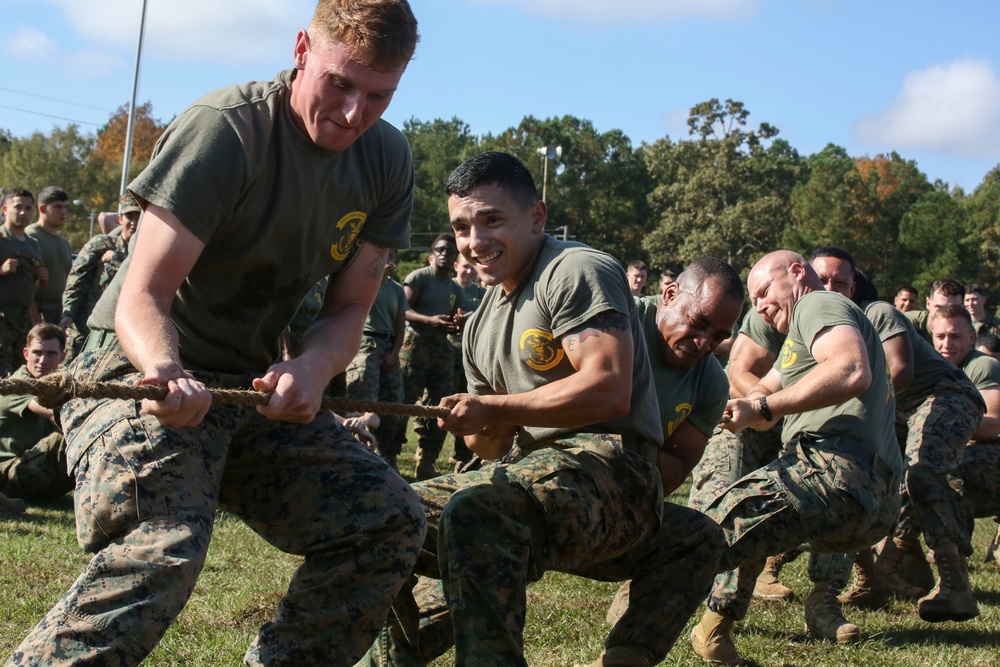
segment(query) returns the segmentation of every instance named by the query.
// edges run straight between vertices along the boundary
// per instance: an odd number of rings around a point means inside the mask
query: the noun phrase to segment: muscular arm
[[[736,432],[748,427],[765,428],[770,422],[765,421],[758,410],[755,399],[761,395],[767,396],[767,404],[775,419],[788,415],[839,404],[860,395],[870,387],[872,379],[867,352],[860,331],[849,324],[823,328],[814,339],[810,351],[818,364],[790,388],[781,387],[780,373],[773,368],[748,395],[746,399],[730,400],[722,422],[728,430]]]
[[[680,423],[667,440],[659,455],[659,467],[665,495],[669,494],[680,486],[690,473],[701,458],[709,438],[695,426],[685,421]]]
[[[895,394],[901,393],[912,381],[914,377],[914,366],[912,346],[907,334],[899,334],[881,342],[886,358]]]
[[[987,406],[987,411],[979,426],[973,435],[973,440],[980,441],[996,440],[1000,435],[1000,387],[993,387],[985,389],[981,389],[980,392]]]
[[[489,425],[516,425],[562,428],[575,428],[616,418],[626,414],[630,407],[632,383],[633,339],[627,315],[609,312],[592,319],[562,337],[561,346],[574,371],[571,375],[524,393],[475,396],[464,394],[445,397],[440,404],[452,409],[452,414],[438,423],[441,427],[461,435],[478,434]]]
[[[762,346],[745,334],[740,333],[734,342],[729,357],[728,370],[731,398],[741,398],[746,396],[771,369],[776,359],[776,355],[769,351],[766,347]]]
[[[179,356],[177,331],[170,319],[170,309],[177,290],[192,268],[205,245],[169,211],[150,203],[144,216],[142,233],[138,235],[130,268],[124,281],[115,314],[116,333],[130,361],[145,375],[142,383],[166,385],[170,393],[164,401],[143,401],[143,410],[156,416],[162,423],[177,426],[190,426],[199,423],[210,407],[211,397],[200,383],[194,382],[184,370]]]

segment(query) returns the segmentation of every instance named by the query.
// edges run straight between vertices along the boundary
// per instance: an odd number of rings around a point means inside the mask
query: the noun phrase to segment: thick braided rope
[[[57,371],[42,378],[21,378],[7,377],[0,380],[0,395],[32,395],[38,399],[39,404],[49,408],[56,408],[72,398],[105,398],[127,400],[162,400],[168,394],[165,387],[153,385],[132,385],[116,382],[79,382],[67,371]],[[444,417],[451,413],[449,409],[436,406],[427,406],[332,398],[325,398],[320,407],[340,413],[361,412],[372,412],[383,415],[395,415],[419,417]],[[214,389],[209,389],[214,402],[222,404],[254,406],[266,404],[270,397],[269,393],[247,390]]]

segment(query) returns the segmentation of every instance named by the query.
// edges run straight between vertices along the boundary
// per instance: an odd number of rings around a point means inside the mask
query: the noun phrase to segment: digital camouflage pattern
[[[87,241],[79,252],[73,264],[63,293],[62,310],[62,318],[72,318],[71,328],[67,331],[67,363],[79,352],[89,332],[87,321],[96,303],[121,266],[127,256],[128,248],[119,230],[118,234],[100,234]]]
[[[65,449],[65,439],[61,433],[54,432],[41,439],[32,447],[17,457],[0,463],[0,493],[10,498],[20,498],[30,502],[45,502],[65,494],[73,489],[73,481],[67,472]]]
[[[429,531],[415,572],[441,583],[411,580],[394,603],[390,621],[362,664],[367,665],[423,665],[454,641],[457,664],[468,666],[524,665],[523,644],[527,585],[541,578],[546,570],[556,570],[604,581],[632,580],[629,608],[607,636],[606,647],[627,646],[641,652],[653,665],[663,659],[707,592],[722,543],[718,527],[701,513],[663,502],[659,473],[646,457],[623,449],[619,436],[590,434],[565,434],[558,439],[538,442],[542,448],[509,456],[509,461],[471,472],[434,478],[414,485],[428,515]]]
[[[969,442],[963,454],[956,477],[963,481],[963,492],[961,497],[963,502],[962,521],[968,521],[968,517],[980,518],[1000,515],[1000,441]]]
[[[985,406],[976,388],[964,379],[962,383],[942,383],[908,416],[905,452],[906,469],[902,488],[902,505],[900,517],[893,534],[900,539],[913,540],[922,530],[928,547],[932,550],[954,542],[966,557],[972,554],[972,520],[964,509],[963,484],[958,469],[967,444],[981,421]]]
[[[809,573],[813,582],[830,581],[840,588],[847,580],[851,565],[849,554],[875,543],[890,531],[899,509],[898,480],[876,472],[873,465],[843,451],[845,437],[819,440],[796,439],[785,445],[778,459],[744,476],[704,507],[704,512],[722,526],[728,546],[720,559],[719,572],[707,603],[711,610],[737,620],[745,616],[757,577],[762,570],[767,557],[808,545],[811,551]],[[862,443],[853,443],[854,447],[863,448]],[[821,557],[817,554],[832,554],[836,556]]]
[[[437,406],[442,398],[453,393],[454,373],[452,345],[445,333],[436,331],[430,334],[419,333],[408,327],[400,353],[400,363],[403,378],[405,403]],[[418,437],[418,450],[423,459],[433,462],[441,451],[447,433],[438,428],[436,418],[414,418],[414,430]],[[399,452],[406,437],[407,419],[403,417],[399,421],[394,445],[389,450]],[[426,398],[422,397],[426,388]]]
[[[692,471],[692,481],[688,503],[688,507],[701,511],[713,500],[742,477],[776,459],[782,450],[780,435],[781,425],[780,421],[774,428],[765,430],[746,429],[737,434],[718,428],[709,439],[702,457]]]
[[[393,346],[393,340],[384,338],[363,335],[359,350],[346,370],[346,395],[348,399],[401,403],[404,397],[402,374],[398,363],[389,368],[382,366]],[[399,420],[398,415],[380,415],[380,426],[373,432],[384,456],[398,455],[401,451],[392,449],[396,442],[395,435]]]
[[[384,622],[390,603],[414,565],[426,529],[422,509],[412,489],[378,457],[359,443],[327,411],[306,425],[269,421],[252,407],[213,405],[200,427],[179,429],[167,427],[140,411],[138,402],[85,399],[67,402],[60,415],[68,436],[67,461],[74,473],[78,542],[94,556],[85,572],[12,655],[8,667],[92,664],[137,665],[151,651],[190,596],[207,553],[216,507],[232,512],[278,549],[304,557],[278,607],[276,619],[264,625],[243,659],[247,665],[350,665],[363,655]],[[84,352],[74,366],[79,380],[140,380],[118,345]],[[208,387],[247,388],[250,378],[220,374],[198,374]]]

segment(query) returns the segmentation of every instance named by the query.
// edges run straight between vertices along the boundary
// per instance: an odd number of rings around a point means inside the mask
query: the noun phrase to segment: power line
[[[98,127],[102,126],[102,123],[97,123],[64,117],[15,107],[0,104],[0,108],[12,110],[30,114],[40,116],[66,121],[74,123]]]
[[[49,101],[96,110],[108,113],[112,113],[112,111],[104,108],[60,99],[22,91],[0,86],[0,91],[4,91],[32,97]]]

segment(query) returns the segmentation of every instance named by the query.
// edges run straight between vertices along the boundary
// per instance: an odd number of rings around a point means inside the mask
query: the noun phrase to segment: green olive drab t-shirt
[[[36,301],[54,305],[61,309],[62,297],[73,261],[71,247],[67,239],[58,233],[54,234],[49,232],[36,222],[27,226],[25,230],[26,234],[38,241],[42,256],[42,261],[48,272],[48,281],[37,288],[35,296]]]
[[[569,432],[615,433],[660,445],[663,441],[655,390],[641,324],[621,264],[611,256],[578,243],[557,241],[547,235],[532,272],[514,291],[505,295],[499,286],[490,287],[465,329],[463,355],[470,393],[479,395],[524,393],[572,375],[575,371],[562,348],[561,339],[569,332],[600,315],[612,312],[628,315],[634,343],[630,413],[623,417],[574,429],[527,426],[519,429],[516,442],[523,449],[530,449],[532,444]]]
[[[906,336],[909,340],[913,358],[913,378],[910,384],[896,396],[897,405],[901,410],[908,411],[914,408],[925,400],[940,382],[963,383],[967,381],[961,372],[952,364],[941,356],[926,340],[908,317],[889,303],[882,301],[861,303],[866,316],[875,327],[882,343],[897,336]]]
[[[711,436],[721,418],[729,396],[729,386],[725,373],[715,355],[709,355],[692,368],[685,370],[672,368],[667,364],[656,322],[656,304],[644,299],[635,299],[650,359],[665,440],[669,439],[679,424],[686,420],[707,436]]]
[[[381,284],[364,325],[364,332],[385,335],[396,335],[395,323],[397,316],[410,308],[403,287],[394,280],[390,279]]]
[[[441,277],[437,276],[435,268],[430,265],[411,272],[405,279],[403,285],[408,286],[415,292],[415,299],[410,305],[414,311],[423,315],[433,316],[453,313],[460,305],[462,294],[460,287],[450,276]],[[408,326],[418,333],[424,335],[447,335],[433,326],[428,324],[409,322]]]
[[[979,390],[988,389],[1000,386],[1000,362],[990,356],[976,350],[971,349],[959,368]]]
[[[752,308],[745,317],[739,333],[747,336],[756,343],[776,356],[780,355],[782,347],[785,341],[785,335],[766,321],[762,315]]]
[[[308,291],[323,277],[338,273],[359,240],[397,249],[408,247],[408,221],[412,206],[413,170],[408,144],[400,132],[381,119],[343,152],[327,152],[294,127],[289,106],[290,87],[296,70],[285,70],[273,80],[229,86],[206,95],[174,120],[157,143],[151,163],[128,188],[144,207],[146,201],[166,208],[206,246],[173,300],[170,316],[178,331],[181,360],[187,369],[240,373],[261,373],[274,361],[280,335]],[[91,316],[90,328],[113,330],[115,304],[132,258],[131,254]]]
[[[15,273],[0,276],[0,311],[15,309],[27,309],[33,304],[36,288],[35,270],[43,265],[41,249],[37,241],[27,235],[23,240],[17,239],[4,224],[0,223],[0,264],[9,259],[15,259],[19,262]]]
[[[786,443],[802,433],[819,438],[846,436],[865,444],[887,463],[901,462],[894,430],[895,404],[884,354],[878,334],[863,312],[847,298],[835,292],[815,291],[805,295],[794,305],[787,338],[775,364],[781,375],[782,387],[791,387],[819,364],[811,352],[812,343],[823,329],[844,324],[858,330],[864,342],[871,374],[871,384],[865,392],[840,404],[785,416],[782,438]]]
[[[55,430],[52,422],[32,412],[27,405],[34,399],[29,395],[0,395],[0,462],[16,458],[32,447],[40,440]],[[24,380],[33,379],[26,367],[22,366],[11,374],[11,378]]]

